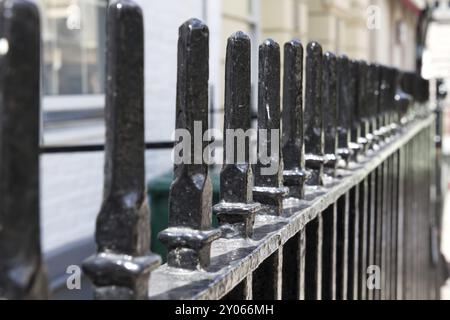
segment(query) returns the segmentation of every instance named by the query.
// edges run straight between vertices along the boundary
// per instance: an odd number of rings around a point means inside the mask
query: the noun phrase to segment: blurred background
[[[175,123],[176,64],[178,27],[186,20],[194,16],[207,22],[210,32],[210,91],[211,125],[220,129],[222,120],[225,52],[227,37],[237,30],[245,31],[252,39],[253,84],[257,84],[257,46],[266,38],[270,37],[281,44],[293,38],[299,38],[305,45],[309,41],[319,41],[326,50],[351,57],[394,66],[404,70],[420,70],[426,79],[450,79],[450,1],[400,0],[142,0],[134,0],[142,6],[145,22],[145,107],[146,141],[161,144],[171,141]],[[42,144],[47,147],[99,145],[104,142],[104,128],[105,24],[107,0],[35,0],[41,8],[43,35],[43,67]],[[79,264],[95,250],[94,238],[95,220],[101,204],[103,180],[103,152],[54,152],[45,154],[41,157],[42,187],[42,243],[52,285],[58,297],[83,297],[80,292],[64,292],[67,265]],[[156,240],[156,233],[164,228],[167,214],[167,194],[171,179],[171,149],[149,149],[146,154],[146,170],[152,214],[152,250],[161,254],[163,249]],[[446,81],[439,84],[431,80],[432,91],[446,91]],[[450,114],[444,110],[446,122],[444,129],[446,136],[450,135]],[[443,139],[443,155],[450,155],[450,139]],[[450,259],[450,244],[443,251]],[[217,177],[212,176],[218,192]],[[450,243],[448,236],[443,243]],[[256,97],[256,85],[253,92]]]

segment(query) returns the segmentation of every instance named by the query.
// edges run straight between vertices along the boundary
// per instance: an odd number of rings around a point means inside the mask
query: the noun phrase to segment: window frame
[[[67,126],[67,131],[72,131],[76,137],[78,129],[81,142],[84,140],[84,136],[82,128],[86,122],[86,118],[75,118],[71,119],[71,114],[85,114],[87,118],[89,114],[94,114],[95,116],[88,120],[99,121],[103,119],[99,114],[103,114],[105,105],[105,93],[95,94],[64,94],[46,95],[42,90],[41,105],[41,144],[46,145],[46,136],[53,134],[47,131],[49,127],[57,126],[64,127],[64,122],[68,121],[72,124]],[[94,2],[101,1],[105,2],[105,6],[109,5],[110,0],[90,0]],[[41,77],[43,78],[44,74],[44,66],[42,63],[42,73]],[[59,116],[54,117],[55,113]],[[41,8],[41,10],[45,10],[45,8]],[[53,120],[56,118],[60,120]]]

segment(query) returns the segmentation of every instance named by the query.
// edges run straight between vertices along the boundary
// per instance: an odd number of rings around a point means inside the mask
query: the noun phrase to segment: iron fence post
[[[323,80],[322,84],[323,104],[324,114],[323,112],[324,132],[324,165],[329,175],[334,177],[336,173],[338,159],[337,150],[338,143],[337,134],[338,100],[338,86],[337,63],[336,56],[330,52],[325,52],[323,59],[323,68],[322,72]]]
[[[360,244],[359,242],[360,212],[359,206],[360,194],[360,186],[357,184],[350,190],[348,199],[349,203],[348,208],[348,244],[347,265],[348,269],[347,274],[347,300],[358,300],[358,271],[359,248]],[[364,112],[363,107],[359,104],[360,100],[364,93],[363,83],[360,83],[360,63],[355,60],[351,60],[349,66],[350,77],[349,86],[350,103],[351,117],[349,130],[350,134],[350,142],[349,146],[352,152],[351,158],[354,162],[358,162],[361,151],[363,151],[363,145],[359,143],[361,117]]]
[[[325,52],[323,59],[323,82],[322,82],[324,114],[324,146],[325,160],[324,165],[327,174],[336,178],[336,173],[338,161],[337,147],[338,147],[337,121],[338,113],[338,93],[339,89],[338,76],[338,62],[336,56],[330,52]],[[336,300],[336,250],[337,234],[336,230],[337,226],[337,205],[332,205],[322,213],[322,253],[321,298],[331,300]]]
[[[366,154],[370,146],[370,142],[368,138],[368,131],[369,103],[369,99],[370,97],[368,93],[369,90],[367,80],[368,82],[368,72],[369,66],[367,62],[363,60],[358,61],[358,66],[357,97],[358,122],[356,127],[353,132],[354,136],[353,140],[360,145],[363,153]]]
[[[284,181],[284,185],[289,188],[289,196],[301,199],[303,199],[305,194],[304,185],[309,176],[305,169],[304,143],[303,112],[303,47],[299,40],[293,40],[284,44],[284,70],[283,93],[283,106],[282,119],[283,123],[282,130],[282,146],[284,169],[283,173]]]
[[[280,49],[278,44],[271,39],[267,39],[259,48],[259,76],[258,99],[258,160],[255,166],[255,174],[254,199],[262,204],[266,210],[262,211],[273,215],[282,215],[283,207],[283,199],[289,192],[289,188],[283,186],[283,161],[282,150],[280,146],[281,139],[280,132],[281,127],[280,118],[281,113],[280,108]]]
[[[305,112],[304,116],[305,134],[304,138],[305,148],[305,160],[306,166],[311,172],[311,176],[307,182],[310,185],[323,185],[324,153],[324,127],[323,120],[322,87],[322,77],[323,59],[322,48],[320,44],[316,42],[310,42],[307,47],[306,70]]]
[[[354,60],[349,60],[349,80],[348,84],[349,102],[349,108],[350,114],[349,121],[349,125],[348,129],[350,137],[350,142],[348,145],[351,151],[351,158],[354,162],[358,162],[358,158],[362,150],[363,146],[359,144],[358,139],[359,131],[359,127],[361,120],[361,114],[362,112],[358,104],[359,98],[358,88],[359,72],[359,65],[358,61]]]
[[[324,133],[325,137],[324,154],[325,152],[324,160],[325,172],[332,177],[336,177],[336,173],[338,161],[337,147],[338,145],[337,127],[338,107],[338,92],[339,88],[337,68],[337,58],[332,52],[326,52],[323,57],[323,63],[322,76],[323,78],[322,87],[324,114]],[[322,243],[322,286],[321,291],[322,299],[328,300],[332,300],[336,299],[336,230],[337,205],[332,205],[322,213],[322,234],[323,238]]]
[[[0,57],[0,210],[0,299],[45,299],[49,296],[41,249],[39,182],[39,146],[40,80],[41,46],[39,13],[37,6],[32,2],[24,0],[11,0],[0,2],[0,37],[3,42]]]
[[[247,134],[251,126],[250,111],[250,100],[251,86],[250,63],[251,49],[250,38],[242,32],[237,32],[228,39],[226,63],[225,86],[224,144],[224,162],[220,177],[220,190],[221,202],[212,208],[221,225],[230,224],[237,227],[239,234],[245,237],[251,237],[253,233],[253,226],[256,212],[260,209],[261,204],[253,202],[253,177],[252,168],[249,162],[250,138]],[[242,133],[245,141],[241,140],[242,136],[235,136],[235,134]]]
[[[349,90],[350,74],[349,60],[347,56],[344,55],[338,58],[338,73],[339,93],[338,97],[339,101],[338,108],[338,125],[337,129],[338,135],[338,154],[348,165],[352,152],[349,146],[350,142],[350,130],[349,130],[351,123],[351,105],[349,100],[351,99]]]
[[[209,44],[209,31],[207,26],[198,19],[191,19],[182,24],[179,30],[178,51],[178,76],[177,80],[176,129],[191,134],[188,143],[182,136],[178,137],[182,149],[183,159],[174,165],[174,178],[170,189],[169,202],[169,228],[159,233],[159,239],[168,249],[168,266],[193,270],[208,267],[210,263],[210,253],[211,243],[220,237],[220,230],[211,228],[212,206],[212,186],[210,178],[208,165],[204,158],[204,150],[208,145],[202,140],[208,128],[208,110]]]
[[[159,265],[160,258],[149,251],[150,245],[150,217],[145,188],[144,129],[144,57],[143,18],[141,8],[130,0],[119,0],[111,2],[107,10],[107,65],[106,88],[106,135],[103,203],[97,219],[96,238],[98,253],[83,262],[83,269],[96,287],[95,292],[95,299],[147,299],[150,272]],[[134,50],[130,51],[131,46]]]
[[[306,72],[305,119],[305,159],[306,167],[310,170],[311,174],[307,184],[311,186],[324,186],[325,141],[324,124],[323,98],[322,91],[324,83],[323,74],[323,58],[322,48],[320,44],[316,42],[310,42],[307,47]],[[305,299],[310,300],[322,300],[322,260],[323,256],[322,252],[323,242],[323,213],[319,213],[316,218],[308,223],[305,228],[306,247],[305,258]]]

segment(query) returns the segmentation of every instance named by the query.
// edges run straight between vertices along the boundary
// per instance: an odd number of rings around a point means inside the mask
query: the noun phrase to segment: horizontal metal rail
[[[105,144],[93,144],[91,145],[77,145],[69,146],[71,145],[40,146],[40,154],[49,154],[72,153],[97,152],[101,152],[105,150]],[[150,150],[163,150],[172,149],[176,143],[172,141],[160,141],[156,142],[145,142],[145,149]]]
[[[435,118],[433,113],[424,119],[417,120],[402,129],[400,133],[378,151],[363,157],[358,163],[351,163],[349,169],[338,168],[337,178],[326,178],[324,187],[306,187],[305,200],[290,198],[284,200],[284,211],[282,216],[256,215],[253,238],[247,239],[240,237],[222,238],[213,242],[211,249],[211,264],[206,270],[196,271],[188,271],[169,267],[165,264],[152,272],[149,299],[221,299],[238,285],[250,277],[257,268],[272,255],[281,249],[286,242],[304,229],[306,225],[317,217],[319,213],[324,212],[329,206],[334,204],[351,189],[360,183],[387,159],[414,138],[418,133],[434,124]]]

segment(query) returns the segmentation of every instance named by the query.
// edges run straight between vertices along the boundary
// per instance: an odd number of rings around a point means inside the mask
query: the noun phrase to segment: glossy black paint
[[[289,188],[289,196],[299,198],[304,198],[304,184],[309,175],[305,170],[304,139],[303,102],[303,46],[299,40],[292,40],[284,44],[284,77],[283,86],[282,139],[282,146],[284,170],[283,174],[284,180],[284,185]]]
[[[281,124],[280,95],[280,47],[276,42],[271,39],[267,39],[259,48],[259,71],[258,98],[258,160],[255,166],[255,186],[253,190],[255,200],[259,202],[265,206],[271,214],[277,215],[281,215],[283,206],[282,204],[283,198],[288,194],[289,189],[283,186],[283,158],[281,144]]]
[[[11,299],[41,299],[49,297],[45,272],[42,264],[40,221],[39,176],[40,76],[40,22],[38,8],[34,3],[23,0],[1,1],[0,6],[0,37],[3,42],[3,51],[0,55],[0,215],[0,298]]]
[[[140,7],[130,0],[113,1],[107,8],[106,107],[106,135],[103,200],[96,226],[96,238],[98,253],[84,261],[83,269],[96,287],[95,292],[95,299],[145,299],[148,295],[148,282],[151,271],[159,265],[160,258],[150,252],[150,214],[147,201],[145,184],[144,141],[144,53],[143,16]]]
[[[322,94],[322,77],[323,59],[322,48],[320,44],[316,42],[310,42],[307,47],[306,68],[306,82],[305,105],[304,121],[305,133],[304,137],[306,166],[311,172],[311,176],[307,183],[311,185],[323,185],[324,155],[324,134]]]
[[[187,159],[174,166],[174,176],[169,195],[169,228],[159,233],[159,239],[168,249],[168,264],[173,267],[188,269],[206,268],[210,262],[210,248],[211,242],[221,236],[219,230],[211,229],[212,207],[212,186],[209,174],[209,168],[203,157],[203,151],[207,146],[206,142],[196,141],[195,132],[196,123],[201,125],[201,138],[209,127],[208,120],[209,39],[209,29],[201,20],[191,18],[179,27],[178,51],[177,95],[176,104],[176,129],[183,129],[188,131],[192,138],[188,143],[188,150],[183,150],[183,156]]]
[[[251,127],[251,69],[251,44],[250,39],[244,32],[236,32],[228,38],[225,75],[225,103],[224,126],[224,162],[220,176],[220,194],[221,202],[213,208],[221,225],[229,224],[235,226],[243,236],[251,238],[256,211],[260,208],[259,204],[253,202],[253,175],[249,157],[250,149],[250,135],[245,135],[244,141],[227,134],[231,130],[241,130],[246,134]],[[231,149],[233,153],[228,154]]]

